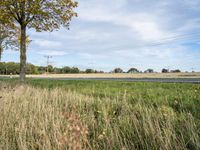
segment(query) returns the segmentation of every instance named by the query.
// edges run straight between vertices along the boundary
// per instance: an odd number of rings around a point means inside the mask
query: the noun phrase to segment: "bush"
[[[162,71],[160,72],[165,73],[169,73],[169,70],[167,69],[162,69]]]
[[[115,73],[123,73],[123,70],[120,68],[116,68],[112,71]]]
[[[87,69],[86,68],[85,73],[95,73],[95,70],[91,69]]]
[[[178,69],[174,70],[171,70],[172,73],[178,73],[182,72]]]
[[[127,73],[139,73],[139,70],[135,68],[130,68]]]

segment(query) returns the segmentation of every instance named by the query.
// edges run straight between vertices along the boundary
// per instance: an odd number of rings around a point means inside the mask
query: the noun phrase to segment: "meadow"
[[[25,84],[21,84],[15,79],[0,79],[0,149],[7,150],[21,149],[24,150],[33,150],[40,149],[47,150],[56,149],[61,150],[65,149],[76,150],[83,149],[112,150],[147,149],[178,150],[187,149],[196,150],[200,149],[200,84],[157,83],[108,81],[62,81],[42,79],[28,79]]]

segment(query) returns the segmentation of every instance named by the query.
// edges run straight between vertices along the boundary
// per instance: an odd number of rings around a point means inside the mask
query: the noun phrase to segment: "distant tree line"
[[[169,72],[174,73],[180,73],[182,71],[178,69],[172,70],[167,69],[163,68],[161,72],[164,73],[171,73]]]
[[[38,66],[28,63],[26,66],[26,74],[42,74],[46,73],[57,74],[69,74],[86,73],[104,73],[104,71],[99,71],[92,69],[87,69],[83,71],[76,67],[73,67],[65,66],[61,68],[57,67],[54,67],[51,65],[44,67],[46,66]],[[20,64],[19,63],[11,62],[0,62],[0,74],[8,75],[13,74],[19,74],[20,72],[19,73],[20,68]],[[131,68],[127,71],[126,72],[124,71],[120,68],[115,68],[114,70],[109,73],[142,73],[142,71],[140,71],[136,68]],[[165,69],[165,68],[160,71],[163,73],[177,73],[182,72],[178,69],[173,70]],[[148,69],[143,72],[144,73],[153,73],[156,72],[152,69]]]
[[[10,62],[6,63],[4,62],[0,62],[0,74],[8,75],[11,74],[17,74],[21,73],[19,72],[20,68],[20,64],[18,63]],[[37,69],[38,69],[37,67],[32,64],[27,64],[26,69],[27,67],[26,72],[28,74],[37,74],[39,73]]]
[[[104,73],[103,71],[99,71],[91,69],[86,69],[85,71],[81,71],[80,69],[76,67],[72,67],[66,66],[61,68],[55,67],[54,67],[51,65],[47,66],[49,67],[42,66],[38,66],[28,63],[26,66],[26,74],[42,74],[46,73],[59,74],[66,74],[75,73],[73,74],[80,73]],[[0,62],[0,74],[7,75],[13,74],[13,75],[21,73],[19,72],[20,68],[20,64],[19,63],[11,62]]]
[[[138,70],[137,68],[130,68],[127,72],[122,70],[121,68],[116,68],[112,71],[110,72],[113,73],[157,73],[152,69],[148,69],[143,72]],[[179,73],[182,71],[178,69],[172,70],[166,69],[164,68],[160,71],[163,73]]]
[[[142,71],[140,71],[136,68],[131,68],[126,72],[124,71],[120,68],[116,68],[111,72],[114,73],[142,73]],[[153,73],[154,72],[153,69],[147,69],[147,70],[143,72],[145,73]]]

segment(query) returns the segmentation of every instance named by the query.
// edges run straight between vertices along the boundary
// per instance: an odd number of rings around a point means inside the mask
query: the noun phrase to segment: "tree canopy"
[[[14,49],[16,49],[19,44],[16,43],[18,42],[17,39],[16,33],[17,34],[15,30],[10,28],[4,24],[0,22],[0,60],[1,62],[1,57],[4,50],[5,49],[9,48]]]
[[[169,73],[169,69],[167,69],[163,68],[161,72],[164,73]]]
[[[152,69],[148,69],[143,72],[145,73],[154,73],[154,70]]]
[[[35,31],[53,31],[54,29],[58,29],[62,26],[69,28],[69,25],[71,20],[73,16],[77,16],[77,12],[74,12],[74,8],[77,7],[78,3],[72,0],[1,0],[0,3],[0,23],[6,24],[10,27],[14,28],[17,26],[21,27],[20,28],[20,35],[21,33],[20,42],[20,77],[21,81],[24,81],[25,77],[26,59],[26,37],[27,39],[26,30],[28,28],[33,28],[37,30]]]
[[[1,58],[4,50],[6,49],[19,50],[21,39],[20,29],[18,28],[10,28],[4,24],[0,24],[0,60],[1,62]],[[26,45],[28,46],[31,42],[30,37],[28,36],[26,36]]]
[[[115,73],[123,73],[123,70],[120,68],[116,68],[112,71]]]
[[[15,26],[16,22],[21,25],[23,26],[27,26],[29,28],[34,28],[38,31],[52,31],[55,29],[59,29],[61,25],[62,26],[68,27],[70,21],[73,16],[77,16],[77,12],[76,14],[73,10],[73,8],[77,7],[78,3],[73,1],[74,0],[1,0],[0,5],[0,15],[1,13],[0,19],[4,22],[11,25],[11,26]]]
[[[136,68],[131,68],[126,72],[129,73],[139,73],[139,70]]]

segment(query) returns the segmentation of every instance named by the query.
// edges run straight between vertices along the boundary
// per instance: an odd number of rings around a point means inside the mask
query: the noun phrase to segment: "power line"
[[[170,43],[169,42],[173,43],[173,42],[182,40],[187,39],[188,41],[192,41],[191,40],[195,42],[196,42],[200,41],[200,32],[194,32],[196,33],[192,33],[184,34],[176,35],[169,37],[164,38],[156,41],[146,42],[146,44],[138,44],[131,47],[134,48],[138,48],[153,47],[165,45]],[[130,47],[130,45],[124,45],[125,48],[127,46]],[[111,47],[114,48],[119,48],[118,46],[116,47]]]
[[[173,36],[161,39],[157,41],[149,43],[148,44],[135,46],[135,48],[138,47],[151,47],[163,45],[168,44],[168,42],[174,42],[174,41],[187,39],[190,40],[194,39],[195,40],[199,40],[200,38],[200,32],[196,32],[196,33],[185,34]]]

